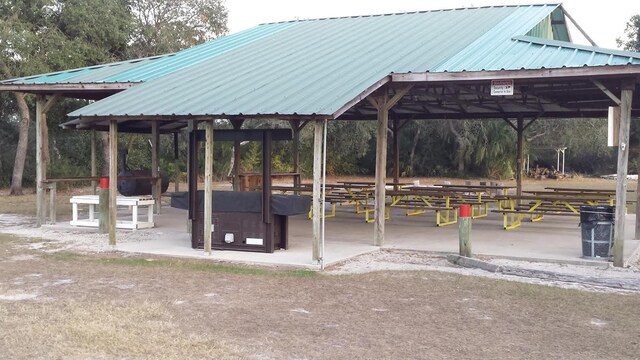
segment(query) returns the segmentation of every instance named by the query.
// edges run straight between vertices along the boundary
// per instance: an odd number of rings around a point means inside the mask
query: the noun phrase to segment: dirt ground
[[[353,275],[330,275],[298,270],[241,267],[207,262],[128,256],[120,254],[82,254],[46,251],[43,247],[22,239],[0,235],[0,348],[3,358],[128,359],[166,358],[267,359],[355,359],[560,358],[567,359],[638,358],[640,354],[640,295],[597,293],[429,271],[387,271]]]
[[[199,358],[232,359],[506,359],[513,358],[536,359],[558,358],[569,359],[640,359],[640,292],[607,293],[570,289],[437,271],[377,271],[361,273],[333,271],[322,273],[292,269],[236,266],[222,263],[128,255],[120,253],[84,253],[61,251],[47,240],[18,238],[0,234],[0,354],[7,359],[47,358],[78,359],[176,359]],[[34,214],[33,195],[21,197],[0,196],[0,213]]]

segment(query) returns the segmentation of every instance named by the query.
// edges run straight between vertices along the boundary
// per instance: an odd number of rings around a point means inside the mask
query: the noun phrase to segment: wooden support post
[[[112,247],[116,247],[116,234],[117,212],[117,184],[118,164],[117,160],[118,156],[118,135],[117,120],[110,120],[109,125],[109,149],[110,153],[109,160],[109,243]]]
[[[300,119],[290,120],[290,122],[293,134],[293,141],[292,146],[293,144],[292,155],[292,167],[294,173],[300,173],[300,156],[299,152],[300,142],[300,133],[301,129],[300,124]],[[294,179],[294,187],[298,187],[300,184],[300,177],[295,176]]]
[[[621,99],[621,106],[618,155],[617,172],[616,200],[615,217],[614,240],[613,250],[614,266],[619,267],[624,267],[624,250],[625,228],[626,199],[629,149],[629,137],[631,113],[633,93],[635,86],[635,81],[626,81],[622,84]]]
[[[394,119],[392,123],[393,145],[394,162],[393,173],[394,182],[395,184],[399,183],[400,175],[400,167],[399,169],[400,161],[400,155],[399,138],[398,140],[400,125],[398,119]],[[398,185],[394,185],[394,190],[398,190]]]
[[[368,98],[369,102],[377,109],[377,119],[378,123],[377,130],[377,136],[376,159],[375,180],[374,217],[374,246],[383,246],[384,242],[384,235],[386,208],[386,172],[388,115],[389,111],[402,97],[408,93],[412,86],[410,85],[396,91],[394,95],[390,99],[386,90],[380,95],[375,98],[371,97]]]
[[[470,205],[466,204],[462,204],[459,209],[459,255],[461,256],[470,257],[472,256],[471,235],[472,222]]]
[[[43,122],[46,122],[46,115],[43,110],[45,99],[43,96],[38,96],[36,100],[36,216],[37,226],[41,226],[45,222],[44,199],[44,182],[46,179],[46,167],[43,150],[43,145],[44,141],[43,136]]]
[[[382,246],[384,243],[385,214],[386,198],[386,173],[387,151],[388,108],[386,105],[388,98],[385,93],[385,96],[378,99],[379,104],[381,105],[378,109],[377,120],[378,124],[377,133],[376,161],[375,178],[375,203],[374,207],[375,221],[374,246]]]
[[[47,113],[55,103],[60,96],[57,95],[52,97],[38,96],[36,100],[36,223],[39,228],[45,221],[45,183],[47,176],[47,160],[46,156],[47,152],[46,147],[48,143],[47,120]]]
[[[56,191],[57,186],[55,182],[51,182],[47,184],[47,187],[50,193],[49,206],[49,223],[51,224],[55,224],[57,220],[56,207],[56,195],[57,189]]]
[[[262,212],[263,222],[265,226],[265,240],[266,252],[273,253],[275,249],[274,244],[274,234],[273,217],[271,209],[272,187],[271,174],[272,160],[271,162],[272,152],[272,136],[271,132],[267,131],[263,133],[262,150]]]
[[[189,119],[187,127],[187,131],[189,135],[189,138],[191,138],[191,133],[192,135],[193,130],[197,128],[194,124],[195,124],[195,121]],[[189,157],[187,160],[187,175],[188,173],[187,180],[187,186],[189,190],[190,188],[190,179],[189,174],[191,174],[191,160]],[[191,153],[190,150],[188,156]],[[190,145],[191,147],[191,141],[190,143],[189,147]]]
[[[517,133],[517,150],[516,173],[516,189],[518,199],[522,194],[522,176],[523,170],[524,148],[524,142],[523,138],[524,128],[524,118],[517,118],[517,125],[516,129]]]
[[[635,173],[639,174],[639,178],[636,183],[636,205],[635,226],[635,234],[634,239],[640,239],[640,159],[637,159],[637,172]]]
[[[179,135],[176,131],[173,135],[174,155],[174,190],[176,193],[179,192],[180,175],[179,162],[179,150],[178,145]]]
[[[96,149],[96,132],[95,130],[91,130],[90,140],[91,140],[91,174],[92,178],[97,176],[97,172]],[[92,180],[91,185],[92,183],[92,194],[95,195],[96,193],[97,182],[96,180]]]
[[[158,214],[160,213],[161,203],[161,180],[159,176],[159,136],[158,121],[152,121],[151,134],[151,145],[152,149],[151,164],[151,175],[154,179],[152,181],[152,196],[155,201],[154,208],[154,212]]]
[[[214,120],[205,121],[205,136],[206,140],[205,149],[205,157],[204,200],[204,251],[210,255],[212,246],[212,231],[216,231],[212,227],[212,192],[213,170],[213,128]]]
[[[105,177],[100,179],[99,200],[98,206],[99,216],[99,233],[104,234],[109,233],[110,229],[110,223],[109,190],[110,189],[109,182],[109,178]]]
[[[322,212],[321,207],[324,206],[322,199],[321,185],[322,179],[322,156],[323,134],[323,121],[318,120],[314,122],[314,149],[313,153],[314,157],[313,166],[313,192],[312,215],[313,236],[312,245],[312,260],[316,262],[320,262],[321,251],[320,247],[321,243],[321,216]]]
[[[242,187],[240,183],[240,179],[239,175],[241,171],[241,141],[234,141],[233,146],[233,168],[232,172],[233,180],[232,186],[234,191],[239,191]],[[231,122],[234,129],[238,131],[242,127],[244,120],[232,120]]]
[[[199,206],[197,194],[198,188],[198,157],[197,134],[196,129],[191,129],[189,132],[189,146],[187,167],[188,171],[188,175],[187,179],[189,198],[189,215],[187,221],[187,233],[192,234],[192,226],[194,220],[199,221],[201,226],[203,220],[200,216]],[[195,238],[192,236],[192,247],[195,248],[199,246]]]

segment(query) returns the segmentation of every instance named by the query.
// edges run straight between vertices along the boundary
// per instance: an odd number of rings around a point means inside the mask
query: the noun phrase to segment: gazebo
[[[572,44],[567,24],[572,19],[560,4],[468,8],[383,15],[294,21],[261,25],[173,55],[140,61],[147,64],[124,63],[133,68],[118,73],[114,84],[105,76],[95,78],[89,87],[79,78],[68,83],[49,83],[44,75],[0,82],[0,90],[24,91],[41,94],[37,123],[41,125],[47,120],[42,110],[48,107],[45,96],[74,96],[90,98],[85,91],[96,87],[114,94],[70,114],[73,128],[109,130],[111,135],[111,197],[117,196],[115,187],[117,156],[115,144],[117,132],[137,127],[149,129],[156,134],[162,129],[176,129],[190,122],[204,123],[207,140],[206,154],[210,154],[214,120],[227,119],[237,124],[256,119],[290,119],[294,128],[308,122],[314,123],[313,260],[322,261],[321,245],[323,232],[321,218],[324,131],[328,120],[376,120],[378,125],[377,142],[374,245],[384,244],[384,209],[388,127],[397,132],[406,121],[453,119],[503,119],[515,129],[518,138],[517,171],[518,192],[522,190],[523,133],[530,124],[540,118],[606,118],[610,107],[620,107],[620,137],[616,203],[625,204],[630,118],[640,116],[640,96],[636,90],[640,73],[640,54]],[[212,163],[208,157],[205,166],[205,244],[209,251],[211,241],[210,202]],[[624,206],[616,208],[616,239],[624,238]],[[622,267],[622,241],[615,241],[614,264]],[[39,155],[38,198],[43,196],[42,159]],[[71,71],[49,75],[62,80],[72,75]],[[142,84],[134,86],[135,73]],[[114,223],[110,234],[115,241]]]

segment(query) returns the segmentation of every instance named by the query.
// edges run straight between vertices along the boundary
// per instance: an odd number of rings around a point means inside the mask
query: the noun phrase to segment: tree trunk
[[[467,149],[466,145],[464,142],[460,142],[459,145],[457,152],[457,170],[458,174],[463,175],[465,172],[465,156]]]
[[[17,146],[10,190],[10,195],[22,195],[23,193],[22,186],[24,167],[27,152],[28,142],[28,136],[30,120],[30,116],[24,93],[17,93],[16,91],[15,95],[21,118],[20,124],[18,145]]]
[[[638,162],[636,166],[636,174],[639,174],[639,177],[637,181],[636,190],[636,215],[635,230],[634,239],[639,239],[640,237],[640,162]]]
[[[101,132],[100,135],[102,146],[103,160],[103,164],[101,172],[102,177],[108,177],[109,175],[109,169],[110,152],[109,143],[109,133],[107,132]]]
[[[421,130],[418,128],[415,133],[411,149],[409,160],[409,165],[405,175],[408,176],[415,176],[415,161],[416,151],[420,136]]]
[[[451,132],[454,136],[455,140],[458,145],[456,152],[457,153],[456,158],[457,166],[457,170],[460,175],[464,174],[465,170],[465,157],[467,149],[470,145],[467,139],[456,129],[454,124],[452,120],[448,120],[448,124]]]

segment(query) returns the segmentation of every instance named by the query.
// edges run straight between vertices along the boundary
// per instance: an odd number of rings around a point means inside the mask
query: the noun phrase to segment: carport
[[[322,262],[323,228],[322,224],[324,136],[327,122],[337,120],[376,120],[378,125],[376,173],[374,246],[384,246],[385,229],[384,212],[388,127],[398,131],[406,121],[453,119],[504,119],[515,129],[518,138],[517,173],[518,192],[522,185],[523,133],[532,122],[542,118],[606,118],[610,107],[620,107],[620,142],[618,154],[618,178],[616,203],[625,204],[630,119],[640,115],[640,96],[637,89],[640,72],[640,54],[572,44],[566,21],[570,18],[560,4],[472,8],[387,15],[295,21],[263,25],[213,41],[209,46],[216,49],[206,58],[104,99],[70,114],[77,128],[108,128],[114,141],[119,127],[144,122],[151,124],[200,122],[212,140],[215,120],[226,119],[238,123],[259,119],[279,119],[314,124],[313,260]],[[111,156],[111,196],[115,197],[117,154],[113,140]],[[624,207],[618,207],[616,214],[616,239],[624,239]],[[623,241],[616,241],[615,265],[623,266]],[[205,203],[205,245],[211,241],[210,216]],[[211,180],[212,162],[208,157],[205,168],[205,179]],[[212,192],[211,181],[205,181],[205,194]],[[206,153],[211,154],[211,141],[207,141]],[[9,83],[0,90],[16,90]],[[115,242],[115,228],[110,232]],[[398,177],[397,165],[393,176]]]

